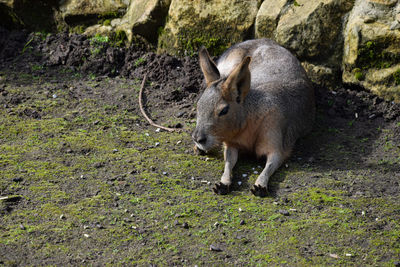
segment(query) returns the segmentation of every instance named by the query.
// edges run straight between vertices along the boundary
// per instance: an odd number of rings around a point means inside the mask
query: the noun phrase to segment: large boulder
[[[305,60],[316,60],[332,58],[333,54],[335,57],[334,61],[341,56],[341,48],[340,41],[342,26],[342,20],[344,15],[351,10],[354,0],[296,0],[287,9],[285,13],[281,15],[274,36],[277,41],[284,46],[295,52],[300,59]]]
[[[151,42],[156,43],[158,38],[159,29],[164,25],[165,21],[168,11],[171,0],[132,0],[126,13],[123,18],[119,21],[115,20],[111,23],[114,24],[115,23],[117,30],[123,30],[127,35],[129,41],[132,40],[133,35],[137,34],[142,36]]]
[[[283,7],[288,7],[288,0],[265,0],[260,7],[256,17],[255,26],[255,38],[273,38],[279,19],[282,14],[286,8]]]
[[[233,44],[241,41],[252,35],[253,26],[261,0],[254,1],[248,0],[241,1],[229,0],[216,0],[212,1],[206,0],[189,1],[177,0],[172,0],[169,10],[166,25],[162,31],[158,41],[158,51],[176,54],[190,54],[197,50],[202,45],[206,46],[212,54],[219,54]]]
[[[302,61],[305,68],[312,80],[323,86],[332,87],[340,83],[341,75],[341,65],[343,49],[342,25],[345,16],[351,9],[355,0],[298,0],[294,1],[284,0],[270,1],[272,0],[265,0],[262,4],[258,12],[255,25],[255,37],[260,38],[265,37],[274,39],[279,43],[293,52]]]
[[[343,80],[346,83],[360,85],[385,98],[400,101],[400,2],[396,0],[357,0],[355,6],[350,15],[344,33]]]

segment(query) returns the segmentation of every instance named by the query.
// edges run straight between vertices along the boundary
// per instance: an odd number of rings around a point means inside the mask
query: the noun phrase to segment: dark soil
[[[212,185],[217,182],[222,171],[221,153],[207,158],[193,155],[189,135],[195,124],[195,103],[203,89],[202,75],[196,58],[159,55],[145,44],[137,43],[129,47],[118,47],[109,40],[65,33],[45,35],[39,33],[13,32],[0,28],[0,105],[5,118],[0,125],[0,176],[0,196],[13,196],[0,204],[0,265],[85,265],[126,264],[147,265],[155,263],[163,265],[238,265],[270,263],[274,265],[340,264],[345,265],[390,265],[398,260],[400,221],[400,104],[384,100],[360,88],[337,88],[331,91],[315,85],[318,112],[314,131],[299,141],[291,158],[272,178],[269,199],[253,199],[249,193],[254,177],[251,168],[264,162],[242,157],[235,169],[235,179],[241,182],[228,196],[212,196]],[[140,113],[137,98],[140,82],[148,73],[144,100],[148,115],[159,124],[182,129],[182,133],[153,135],[155,129],[147,125]],[[90,236],[100,235],[97,241],[82,235],[82,231]],[[39,210],[45,210],[58,218],[49,218]],[[26,122],[26,128],[17,128],[18,122]],[[54,161],[63,167],[51,167]],[[51,123],[62,123],[54,129]],[[236,209],[247,206],[247,212]],[[367,221],[359,220],[364,214]],[[343,256],[348,251],[353,256]],[[51,189],[42,191],[41,186]],[[300,240],[291,240],[298,235]]]

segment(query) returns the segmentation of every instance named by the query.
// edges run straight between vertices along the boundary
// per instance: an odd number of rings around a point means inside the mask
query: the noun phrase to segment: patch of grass
[[[134,63],[135,67],[137,67],[145,63],[146,61],[146,59],[142,57],[138,58]]]

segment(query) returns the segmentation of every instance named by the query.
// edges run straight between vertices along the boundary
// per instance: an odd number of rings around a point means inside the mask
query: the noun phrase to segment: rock
[[[225,49],[233,44],[245,39],[252,28],[258,11],[258,7],[262,1],[238,1],[230,0],[226,1],[220,0],[210,1],[206,0],[192,1],[188,1],[172,0],[168,13],[167,22],[158,39],[158,51],[174,54],[191,54],[197,52],[202,45],[206,46],[211,54],[221,54]]]
[[[222,249],[215,245],[210,245],[210,249],[211,251],[220,252],[222,251]]]
[[[113,29],[111,26],[97,25],[99,24],[95,25],[94,25],[87,28],[86,29],[83,34],[87,35],[88,36],[93,36],[97,35],[106,36],[110,36],[113,31]]]
[[[317,0],[313,1],[303,0],[294,1],[281,16],[278,23],[274,37],[279,43],[295,52],[301,60],[318,58],[323,59],[325,63],[328,58],[334,58],[331,60],[337,63],[342,52],[340,42],[342,18],[352,8],[354,0]]]
[[[331,88],[335,88],[338,84],[338,80],[341,80],[339,68],[330,67],[321,65],[318,65],[305,61],[301,63],[303,67],[306,71],[309,78],[314,82],[318,84],[323,87]],[[340,64],[339,61],[338,64]]]
[[[343,82],[350,84],[361,86],[386,99],[400,101],[400,31],[391,29],[395,23],[396,19],[396,14],[400,9],[400,3],[397,1],[387,1],[369,0],[367,1],[357,0],[354,7],[349,16],[344,32],[343,76]],[[375,17],[375,20],[371,22],[364,17]]]
[[[100,15],[105,15],[114,16],[118,13],[122,12],[126,9],[129,2],[128,0],[93,0],[89,1],[73,0],[66,0],[61,3],[59,7],[62,16],[67,20],[67,24],[72,18],[71,17],[81,16]]]
[[[239,224],[242,225],[246,224],[245,223],[244,219],[243,221],[242,219]]]
[[[164,24],[168,11],[171,0],[132,0],[124,17],[119,21],[114,23],[117,24],[116,30],[123,30],[127,35],[129,41],[131,41],[134,34],[141,35],[149,41],[155,43],[157,42],[158,35],[160,27]]]
[[[280,15],[283,13],[283,9],[288,2],[287,0],[277,0],[275,1],[264,1],[260,7],[257,14],[255,24],[255,34],[256,38],[273,38]]]
[[[285,216],[289,216],[291,214],[286,210],[279,210],[279,213]]]

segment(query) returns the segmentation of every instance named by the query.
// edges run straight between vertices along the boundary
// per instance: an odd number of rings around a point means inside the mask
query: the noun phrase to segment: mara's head
[[[243,107],[243,103],[250,88],[250,82],[251,78],[249,69],[250,57],[245,57],[231,72],[227,77],[221,77],[216,65],[210,57],[206,49],[202,47],[199,52],[199,58],[200,66],[204,76],[207,87],[199,100],[197,104],[197,117],[196,128],[192,135],[194,141],[197,147],[204,151],[208,151],[217,145],[224,141],[228,141],[235,136],[245,123],[246,117],[246,113]]]

